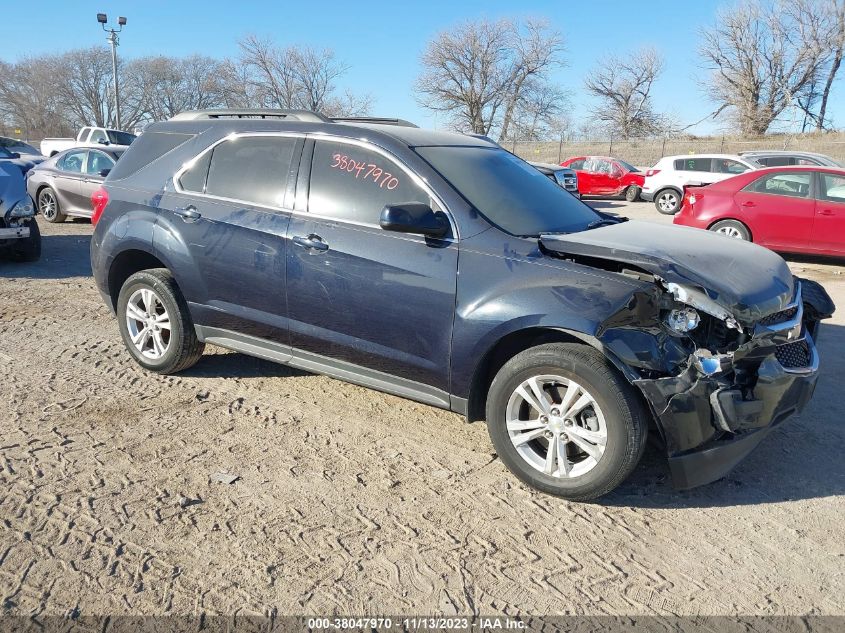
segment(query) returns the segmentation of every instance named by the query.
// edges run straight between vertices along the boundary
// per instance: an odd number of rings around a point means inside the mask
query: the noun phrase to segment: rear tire
[[[617,487],[633,470],[642,456],[647,438],[648,418],[638,394],[601,353],[586,345],[569,343],[554,343],[534,347],[517,354],[502,367],[492,382],[487,399],[486,416],[490,437],[501,460],[522,481],[542,491],[574,501],[586,501],[602,496]],[[530,391],[534,394],[535,405],[521,395]],[[539,386],[544,401],[540,402],[532,385]],[[548,456],[553,445],[557,447],[553,456]],[[542,415],[536,404],[548,410]]]
[[[639,199],[640,189],[637,185],[630,185],[625,191],[625,200],[629,202],[634,202]]]
[[[751,241],[751,235],[749,230],[742,222],[735,220],[722,220],[712,225],[709,230],[728,237],[745,241]]]
[[[17,240],[12,252],[14,257],[17,261],[30,262],[39,261],[41,253],[41,238],[39,226],[33,218],[29,223],[30,234],[28,238]]]
[[[664,189],[659,191],[655,194],[654,201],[656,209],[662,214],[667,215],[674,215],[679,211],[681,204],[681,194],[673,189]]]
[[[44,187],[38,194],[38,210],[47,222],[54,223],[60,223],[65,221],[66,215],[62,213],[56,192],[49,187]]]
[[[149,269],[134,274],[128,278],[121,288],[117,304],[117,314],[120,333],[128,350],[136,362],[146,369],[162,374],[172,374],[193,366],[202,356],[205,345],[198,340],[187,304],[173,277],[167,269]]]

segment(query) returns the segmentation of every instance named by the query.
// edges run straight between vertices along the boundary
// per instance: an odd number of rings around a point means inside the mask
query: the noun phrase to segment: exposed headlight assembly
[[[672,330],[677,333],[682,334],[692,331],[700,324],[700,316],[694,307],[684,306],[686,307],[670,310],[665,319],[666,325]]]
[[[35,209],[31,199],[27,196],[19,201],[11,208],[7,214],[7,218],[22,218],[33,217],[35,214]]]
[[[741,331],[741,327],[734,317],[723,307],[711,299],[703,292],[670,282],[666,284],[667,291],[672,294],[675,300],[688,306],[715,317],[725,322],[728,327]]]

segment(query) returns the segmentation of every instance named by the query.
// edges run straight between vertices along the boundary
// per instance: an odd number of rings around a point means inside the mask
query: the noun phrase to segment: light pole
[[[110,29],[106,27],[107,21],[107,14],[103,13],[97,13],[97,19],[105,32],[109,33],[107,40],[111,43],[113,72],[116,124],[117,129],[121,129],[120,105],[118,84],[117,57],[116,48],[119,43],[118,34],[127,23],[127,19],[122,16],[118,18],[118,24],[120,28],[116,30],[112,28]]]

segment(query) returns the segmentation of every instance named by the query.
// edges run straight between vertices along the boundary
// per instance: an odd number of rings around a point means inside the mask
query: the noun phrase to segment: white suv
[[[680,208],[686,186],[705,185],[726,179],[749,170],[758,169],[763,166],[750,158],[723,154],[670,156],[661,159],[650,169],[646,172],[641,197],[647,201],[654,201],[658,211],[664,214],[674,215]]]

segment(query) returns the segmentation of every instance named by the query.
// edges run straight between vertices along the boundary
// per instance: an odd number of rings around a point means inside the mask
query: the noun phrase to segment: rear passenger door
[[[308,212],[291,216],[287,274],[287,292],[293,354],[317,369],[377,387],[380,381],[410,390],[415,398],[447,405],[449,354],[455,306],[458,245],[453,232],[443,239],[385,231],[378,224],[384,205],[417,201],[437,207],[419,180],[383,151],[351,141],[319,140],[306,148],[302,163],[310,166],[310,187],[306,187],[301,174],[296,203]],[[301,191],[309,194],[300,200]]]
[[[225,139],[199,157],[174,179],[175,193],[168,193],[162,201],[162,231],[156,234],[156,248],[171,248],[171,256],[179,256],[180,242],[188,250],[189,260],[179,269],[192,272],[181,283],[197,324],[265,339],[286,345],[288,341],[285,296],[285,273],[286,239],[295,178],[290,175],[296,168],[304,141],[299,137],[274,135],[241,135]]]
[[[56,163],[56,171],[54,177],[53,187],[58,197],[60,207],[64,212],[71,211],[76,215],[79,211],[91,213],[90,200],[85,201],[82,196],[81,188],[88,151],[84,149],[67,151]]]
[[[818,173],[818,192],[816,204],[816,210],[810,249],[840,255],[845,254],[845,177],[840,174],[822,171]]]

